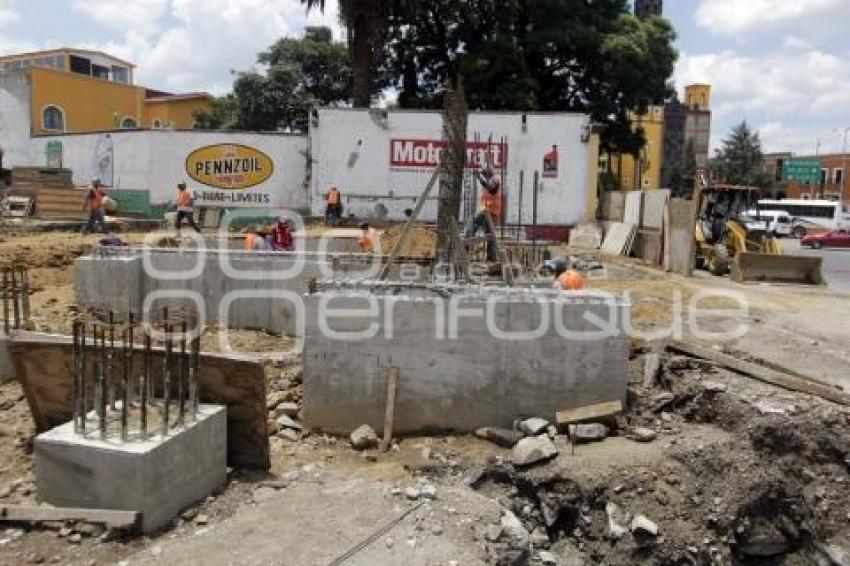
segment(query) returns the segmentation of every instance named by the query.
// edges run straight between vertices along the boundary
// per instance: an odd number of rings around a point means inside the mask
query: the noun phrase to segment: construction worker
[[[487,259],[492,262],[497,261],[496,250],[495,234],[492,228],[501,221],[502,199],[501,184],[492,168],[488,168],[477,175],[482,188],[479,209],[471,225],[467,228],[466,239],[471,239],[477,234],[479,230],[483,230],[487,237]]]
[[[243,251],[247,252],[266,251],[268,248],[268,244],[266,243],[265,236],[262,232],[262,229],[254,226],[247,226],[244,231],[245,236],[243,242]]]
[[[376,235],[376,231],[366,222],[360,223],[361,234],[357,241],[359,248],[362,253],[372,253],[374,250],[374,243]]]
[[[194,221],[193,208],[193,197],[192,192],[188,191],[185,183],[180,183],[176,186],[178,190],[176,199],[177,213],[175,225],[178,235],[181,230],[183,219],[187,220],[189,225],[199,234],[201,231]]]
[[[577,271],[567,268],[567,263],[565,259],[560,257],[556,257],[544,262],[544,267],[554,275],[554,287],[562,291],[577,291],[583,289],[583,278]]]
[[[89,214],[88,221],[84,230],[87,234],[95,231],[95,224],[99,225],[97,230],[101,232],[105,232],[105,220],[103,207],[106,195],[99,179],[93,179],[89,188],[86,194],[83,210],[88,210]]]
[[[342,214],[341,193],[339,189],[335,186],[331,186],[326,192],[324,196],[326,203],[325,222],[327,226],[336,226],[340,219]]]
[[[289,219],[284,215],[278,217],[276,223],[270,230],[268,239],[269,247],[272,251],[294,251],[294,240],[292,231],[289,223]]]

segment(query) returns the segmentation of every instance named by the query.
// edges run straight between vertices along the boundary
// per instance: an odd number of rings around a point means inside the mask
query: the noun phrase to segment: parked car
[[[843,229],[833,230],[816,234],[809,234],[803,237],[801,244],[803,246],[808,246],[814,249],[819,249],[823,247],[843,247],[850,248],[850,230]]]
[[[784,237],[792,235],[792,217],[787,212],[779,210],[769,210],[765,211],[757,210],[749,210],[744,215],[749,219],[766,222],[766,230],[775,237]]]

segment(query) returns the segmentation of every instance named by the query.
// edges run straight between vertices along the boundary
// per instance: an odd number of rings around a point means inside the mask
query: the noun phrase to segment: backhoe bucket
[[[765,254],[752,252],[741,252],[735,257],[730,269],[731,278],[737,282],[760,281],[794,283],[820,285],[824,283],[821,269],[822,257]]]

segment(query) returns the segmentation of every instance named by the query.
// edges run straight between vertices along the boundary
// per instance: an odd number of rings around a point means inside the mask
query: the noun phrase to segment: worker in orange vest
[[[188,191],[185,183],[180,183],[176,186],[178,190],[176,198],[177,213],[176,220],[176,229],[179,235],[181,229],[184,218],[188,223],[196,232],[200,233],[201,231],[194,221],[193,198],[192,192]]]
[[[501,184],[492,168],[487,168],[477,176],[482,188],[479,209],[471,225],[467,228],[466,239],[472,239],[479,230],[483,230],[487,237],[487,261],[497,261],[495,235],[491,227],[501,223],[502,201]]]
[[[245,237],[243,241],[243,249],[245,252],[268,251],[268,245],[266,241],[263,227],[258,227],[250,226],[245,229]]]
[[[340,219],[342,214],[341,193],[337,187],[333,186],[326,191],[324,196],[326,203],[325,220],[326,226],[336,226]]]
[[[95,231],[95,224],[98,224],[98,231],[105,232],[105,220],[103,206],[106,195],[99,179],[93,179],[86,195],[83,209],[89,211],[89,219],[83,232],[89,233]]]
[[[364,253],[372,253],[374,250],[374,242],[376,235],[376,231],[366,222],[360,223],[361,234],[357,241],[361,252]]]
[[[554,287],[562,291],[577,291],[583,289],[583,278],[577,271],[567,268],[567,262],[563,258],[558,257],[545,261],[543,266],[555,275]]]

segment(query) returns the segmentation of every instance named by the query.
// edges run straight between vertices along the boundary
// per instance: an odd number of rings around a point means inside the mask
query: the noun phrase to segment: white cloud
[[[177,91],[208,91],[218,95],[229,90],[233,80],[231,71],[248,70],[255,65],[256,55],[282,36],[300,34],[305,25],[325,25],[334,29],[336,38],[341,38],[341,29],[338,23],[338,4],[336,0],[328,1],[324,13],[317,11],[308,15],[300,0],[140,0],[75,0],[75,7],[88,13],[100,23],[125,31],[120,39],[85,46],[101,49],[132,61],[138,65],[136,77],[138,83],[153,88]],[[132,3],[132,10],[124,9]]]
[[[12,23],[17,23],[20,19],[20,14],[10,5],[12,4],[10,0],[0,0],[0,28]]]
[[[695,14],[697,23],[715,33],[724,34],[734,34],[745,30],[763,28],[766,24],[791,23],[797,26],[806,21],[816,20],[826,22],[837,19],[850,17],[850,11],[847,0],[703,0]]]
[[[850,124],[850,79],[844,71],[850,64],[850,58],[811,49],[800,51],[779,51],[763,56],[744,54],[731,50],[716,53],[698,54],[682,53],[678,62],[675,75],[676,83],[682,85],[698,82],[712,84],[712,108],[713,112],[712,145],[716,146],[734,124],[746,119],[762,128],[766,149],[779,151],[806,146],[809,153],[813,151],[818,133],[843,124]]]

